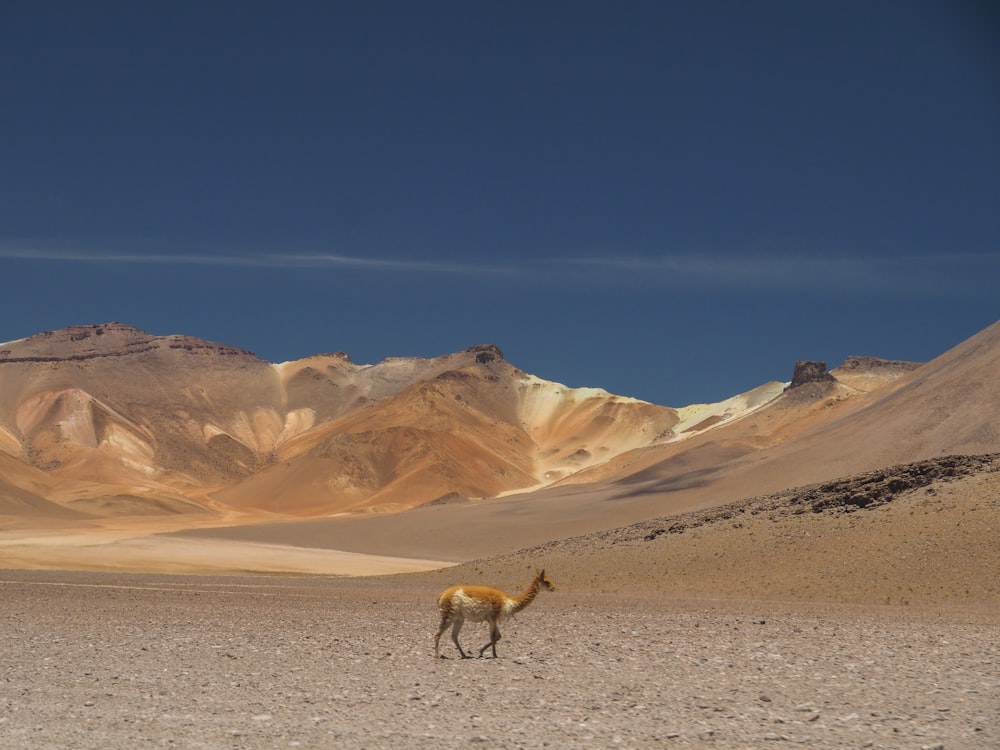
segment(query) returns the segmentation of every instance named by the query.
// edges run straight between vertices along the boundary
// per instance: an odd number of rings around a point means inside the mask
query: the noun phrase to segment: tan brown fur
[[[541,588],[554,591],[555,587],[540,569],[520,596],[511,596],[496,588],[471,585],[456,585],[445,590],[438,596],[438,605],[441,616],[441,622],[435,638],[435,658],[441,658],[439,642],[441,636],[448,627],[452,626],[452,639],[463,658],[470,658],[462,648],[458,639],[458,634],[466,620],[473,622],[488,622],[490,629],[490,641],[478,651],[481,658],[487,647],[492,648],[493,657],[497,658],[496,643],[501,637],[498,625],[526,607],[532,602]]]

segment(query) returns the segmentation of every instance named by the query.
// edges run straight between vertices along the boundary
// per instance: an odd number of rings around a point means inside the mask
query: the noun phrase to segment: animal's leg
[[[461,646],[458,639],[458,634],[462,627],[465,618],[458,614],[455,620],[452,629],[452,639],[459,651],[462,658],[470,658],[464,651]]]
[[[497,658],[496,647],[495,649],[496,643],[500,640],[501,636],[497,623],[491,623],[490,636],[491,640],[480,649],[479,655],[481,658],[487,647],[492,647],[493,658]]]
[[[441,658],[440,654],[439,643],[440,638],[451,622],[451,615],[448,613],[443,613],[440,625],[435,637],[435,658]]]

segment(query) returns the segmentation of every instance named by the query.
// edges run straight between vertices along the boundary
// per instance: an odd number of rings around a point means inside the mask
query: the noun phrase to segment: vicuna
[[[452,625],[452,639],[463,658],[470,658],[459,644],[458,635],[465,621],[490,623],[490,641],[479,650],[480,658],[488,647],[492,648],[493,657],[497,658],[496,643],[501,637],[498,625],[526,607],[532,602],[541,588],[554,591],[555,587],[541,569],[521,595],[513,597],[495,588],[483,586],[457,585],[444,590],[438,597],[438,605],[441,615],[441,622],[435,638],[435,658],[441,658],[439,644],[440,638],[448,626]]]

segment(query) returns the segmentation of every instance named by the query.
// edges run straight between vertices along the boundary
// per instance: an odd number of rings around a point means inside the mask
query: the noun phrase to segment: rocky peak
[[[175,335],[158,337],[134,327],[116,322],[101,324],[72,326],[52,331],[47,331],[0,348],[0,363],[81,361],[110,357],[123,357],[161,349],[176,350],[202,354],[235,355],[256,358],[253,354],[247,351],[186,336]]]
[[[869,356],[863,356],[851,355],[843,362],[838,369],[846,371],[875,371],[888,369],[909,370],[916,369],[921,363],[897,360],[890,360]]]
[[[827,370],[826,362],[822,361],[796,361],[789,389],[793,389],[809,383],[824,382],[835,382],[836,378]]]
[[[473,354],[477,363],[483,364],[487,364],[498,360],[502,361],[505,359],[503,353],[498,346],[491,344],[484,344],[471,347],[465,351],[469,353]]]
[[[838,367],[831,372],[839,382],[852,388],[863,391],[869,391],[895,381],[912,371],[920,367],[920,363],[884,359],[870,356],[850,356]]]
[[[46,331],[9,345],[0,351],[0,362],[65,361],[88,359],[93,357],[110,356],[149,350],[155,347],[154,338],[140,329],[115,322],[104,324],[72,326],[52,331]]]
[[[93,346],[100,342],[115,342],[125,340],[150,340],[153,336],[140,329],[117,322],[87,325],[75,325],[52,331],[46,331],[29,338],[27,342],[46,341],[57,343],[64,343],[68,342],[82,346]]]

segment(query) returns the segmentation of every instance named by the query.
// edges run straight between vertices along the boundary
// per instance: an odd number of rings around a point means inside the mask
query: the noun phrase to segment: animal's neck
[[[522,610],[530,604],[536,596],[539,590],[540,582],[537,577],[529,585],[524,592],[517,597],[513,599],[512,613],[516,613]]]

